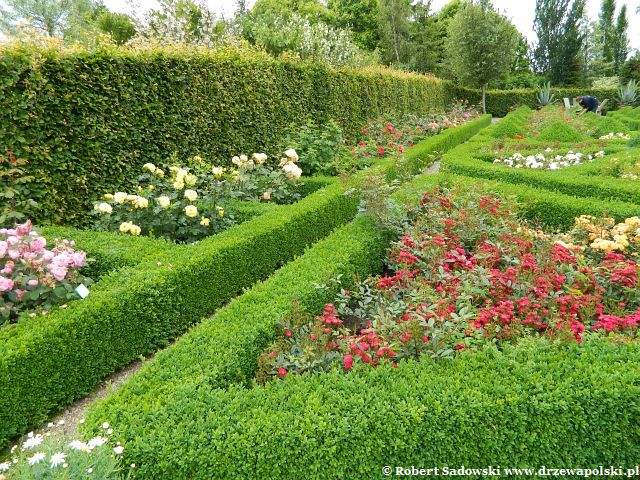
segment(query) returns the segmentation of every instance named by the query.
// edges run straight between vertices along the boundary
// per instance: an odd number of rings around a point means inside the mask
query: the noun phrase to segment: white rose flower
[[[302,174],[302,170],[296,165],[292,163],[289,163],[285,165],[284,164],[283,169],[287,177],[292,179],[296,179],[300,178]]]
[[[156,168],[156,166],[152,163],[147,163],[143,165],[143,169],[146,170],[147,170],[152,173],[155,172]]]
[[[268,158],[268,156],[266,154],[262,153],[254,153],[253,156],[254,161],[258,164],[263,164]]]

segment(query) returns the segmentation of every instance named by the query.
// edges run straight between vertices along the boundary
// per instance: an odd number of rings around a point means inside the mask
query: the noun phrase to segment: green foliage
[[[378,47],[379,41],[378,19],[380,6],[378,0],[327,0],[327,7],[332,13],[338,26],[344,29],[349,29],[352,33],[354,41],[363,48],[373,51]]]
[[[130,16],[124,14],[105,11],[96,19],[96,25],[99,30],[110,35],[114,42],[119,45],[122,45],[126,43],[136,35],[136,30],[134,25]]]
[[[621,67],[619,75],[622,82],[628,82],[629,80],[633,80],[640,81],[640,53],[636,53],[633,57],[629,58]]]
[[[638,431],[634,427],[640,418],[637,408],[630,408],[638,394],[639,372],[634,366],[640,357],[633,345],[619,345],[600,340],[566,347],[541,341],[528,341],[500,352],[493,348],[461,356],[454,361],[437,363],[427,360],[374,369],[298,376],[268,386],[236,385],[221,389],[212,383],[216,373],[204,370],[199,380],[172,385],[172,390],[163,392],[162,401],[150,395],[150,372],[120,395],[120,402],[92,411],[91,419],[110,418],[127,442],[126,461],[136,462],[141,476],[155,478],[170,476],[198,479],[226,479],[258,476],[265,479],[298,479],[301,471],[313,473],[313,478],[378,478],[381,458],[390,465],[413,465],[421,461],[426,464],[482,468],[491,464],[533,466],[549,464],[612,465],[633,466],[640,452]],[[210,433],[233,431],[233,441],[226,435]],[[589,411],[589,422],[576,420]],[[542,388],[552,383],[554,390]],[[194,351],[189,359],[199,358]]]
[[[0,61],[0,116],[0,143],[29,161],[27,174],[37,178],[31,185],[32,198],[40,204],[34,219],[40,222],[87,224],[86,215],[95,192],[130,190],[137,173],[145,162],[160,164],[174,152],[181,159],[198,153],[207,160],[228,164],[237,150],[273,153],[292,130],[292,118],[298,127],[311,118],[320,125],[334,119],[341,125],[347,139],[355,139],[367,121],[392,112],[396,114],[442,111],[450,99],[442,82],[434,78],[382,70],[334,70],[318,65],[274,60],[266,54],[225,48],[204,52],[174,49],[123,51],[115,49],[70,53],[14,46],[6,47]]]
[[[29,184],[35,180],[33,176],[26,174],[27,170],[28,160],[16,158],[13,152],[7,152],[6,157],[0,153],[0,198],[3,198],[4,205],[0,211],[0,225],[9,227],[16,223],[27,220],[31,212],[39,205],[31,198],[32,192]]]
[[[582,140],[586,139],[586,137],[580,133],[572,126],[565,122],[552,122],[545,126],[539,133],[538,139],[542,141],[555,141],[565,143],[576,143]]]
[[[334,175],[337,173],[336,162],[337,158],[343,151],[344,139],[342,129],[336,122],[332,120],[320,126],[310,119],[306,124],[295,130],[284,143],[285,146],[294,148],[298,153],[300,157],[299,164],[305,175],[312,175],[318,173],[324,175]]]
[[[382,59],[385,64],[393,64],[399,66],[407,63],[410,55],[410,48],[409,37],[410,31],[411,0],[379,0],[378,26],[380,39],[380,46],[382,53]]]
[[[491,126],[486,132],[486,134],[496,138],[512,138],[516,135],[523,133],[524,127],[532,110],[528,107],[524,106],[511,113],[494,125]]]

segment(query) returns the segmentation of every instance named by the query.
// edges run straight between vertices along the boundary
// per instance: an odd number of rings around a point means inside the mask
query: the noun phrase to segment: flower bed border
[[[131,267],[106,275],[94,288],[90,297],[83,302],[72,302],[67,309],[55,309],[43,321],[38,317],[0,332],[0,446],[11,438],[44,421],[50,413],[92,391],[101,379],[139,357],[165,346],[180,333],[227,302],[234,296],[302,253],[304,249],[355,217],[358,198],[343,195],[348,185],[334,182],[293,205],[275,209],[217,235],[207,238],[192,248],[176,248]],[[456,135],[460,143],[474,135],[490,121],[490,115],[455,128],[463,134]],[[379,168],[386,169],[393,162],[389,159],[379,162]],[[407,155],[417,162],[426,152],[420,151],[415,156]]]

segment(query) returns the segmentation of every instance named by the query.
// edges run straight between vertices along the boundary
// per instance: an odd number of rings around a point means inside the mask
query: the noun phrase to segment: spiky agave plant
[[[540,106],[544,107],[545,106],[552,104],[556,102],[555,95],[551,93],[550,81],[545,84],[543,84],[541,88],[537,94],[537,100]]]
[[[630,80],[627,85],[619,88],[618,91],[618,98],[620,105],[626,106],[633,105],[638,97],[638,83],[634,80]]]

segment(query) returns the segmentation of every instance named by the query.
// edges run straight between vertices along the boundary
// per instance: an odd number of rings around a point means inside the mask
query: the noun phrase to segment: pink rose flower
[[[34,287],[38,286],[39,283],[37,279],[32,279],[27,282],[28,285]]]
[[[39,253],[43,252],[46,245],[46,240],[42,237],[37,237],[30,243],[32,251]]]
[[[14,287],[14,281],[10,279],[3,276],[0,276],[0,292],[4,292],[9,291]]]
[[[5,255],[8,249],[8,245],[6,241],[0,241],[0,258],[3,258]]]
[[[68,272],[68,271],[67,267],[59,265],[54,264],[50,264],[48,267],[49,270],[57,281],[61,281],[64,280]]]

